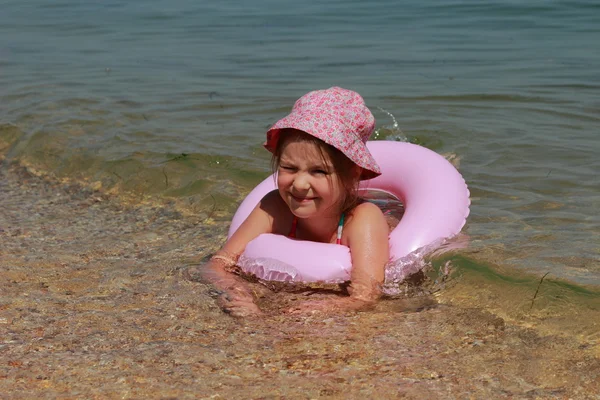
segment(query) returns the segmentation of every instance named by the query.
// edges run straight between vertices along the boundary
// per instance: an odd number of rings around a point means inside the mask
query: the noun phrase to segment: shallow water
[[[533,305],[530,300],[537,283],[525,277],[503,276],[494,269],[484,269],[470,260],[447,254],[439,262],[459,262],[461,274],[443,283],[445,287],[426,279],[407,297],[385,300],[366,312],[292,315],[284,311],[307,300],[333,296],[317,290],[273,291],[255,283],[251,286],[264,313],[262,318],[235,320],[219,310],[207,285],[183,279],[182,273],[215,249],[204,249],[205,243],[220,243],[226,232],[226,224],[191,216],[185,218],[171,206],[126,205],[119,199],[75,185],[42,180],[18,171],[0,173],[0,241],[0,332],[0,376],[3,398],[303,398],[376,398],[380,397],[429,398],[597,398],[600,380],[598,297],[577,288],[545,281]],[[577,299],[576,311],[556,298]]]
[[[238,202],[269,173],[269,154],[261,148],[265,130],[308,90],[337,85],[359,90],[379,121],[374,138],[415,142],[453,157],[472,192],[472,209],[464,231],[470,246],[430,257],[432,282],[441,268],[451,267],[453,278],[434,287],[436,301],[465,308],[484,307],[509,322],[550,334],[561,333],[593,349],[599,341],[596,325],[600,282],[600,191],[597,130],[600,122],[600,52],[600,10],[594,1],[515,1],[407,2],[400,6],[388,0],[365,3],[352,1],[308,2],[288,4],[263,0],[249,4],[233,1],[210,4],[189,1],[147,2],[142,6],[110,0],[92,4],[64,0],[50,4],[40,0],[6,1],[0,16],[0,153],[5,171],[10,165],[25,166],[31,173],[83,185],[148,211],[145,218],[152,222],[153,207],[169,202],[186,224],[195,221],[201,234],[183,234],[171,213],[162,218],[170,239],[152,248],[151,244],[163,231],[139,233],[148,246],[138,256],[164,260],[156,252],[166,252],[185,265],[192,256],[203,257],[219,247]],[[86,289],[114,294],[129,283],[119,257],[139,252],[125,243],[118,256],[109,255],[119,242],[115,234],[129,240],[136,222],[126,218],[119,226],[109,225],[88,248],[104,255],[99,286]],[[67,263],[79,264],[79,243],[64,220],[74,212],[66,212],[38,226],[37,246]],[[8,253],[4,236],[2,266],[15,257],[35,271],[46,266],[35,261],[44,257],[15,246]],[[193,302],[197,318],[215,318],[214,326],[229,323],[206,310],[213,301],[205,296]],[[44,291],[36,289],[26,301],[41,305]],[[151,290],[169,291],[167,280],[158,277]],[[22,209],[35,206],[35,198],[23,197]],[[15,227],[6,222],[2,229],[13,232],[24,221],[16,219]],[[150,291],[153,310],[165,306]],[[92,270],[82,270],[78,282],[84,284]],[[50,245],[52,240],[65,240],[60,251]],[[72,224],[83,226],[86,216],[78,216]],[[58,263],[48,270],[63,277]],[[144,271],[143,260],[130,269]],[[552,359],[549,351],[541,359]]]

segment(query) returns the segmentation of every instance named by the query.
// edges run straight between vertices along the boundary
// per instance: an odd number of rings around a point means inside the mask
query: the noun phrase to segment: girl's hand
[[[183,275],[189,280],[213,285],[213,288],[208,291],[210,296],[217,299],[217,303],[224,312],[235,317],[244,317],[263,314],[257,306],[246,282],[226,270],[232,268],[235,264],[235,258],[223,255],[215,255],[207,265],[190,267]]]
[[[260,315],[263,313],[256,304],[252,296],[244,291],[245,290],[232,289],[221,294],[217,299],[217,303],[224,312],[234,317],[244,317]]]

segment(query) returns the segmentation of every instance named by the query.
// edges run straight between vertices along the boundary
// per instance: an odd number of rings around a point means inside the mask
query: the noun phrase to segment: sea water
[[[472,197],[471,213],[464,231],[470,240],[467,249],[433,259],[435,266],[451,264],[472,286],[464,292],[451,294],[456,300],[465,297],[485,280],[491,293],[520,293],[518,304],[506,297],[505,308],[527,308],[539,281],[544,274],[551,296],[568,297],[568,307],[585,308],[588,300],[597,302],[600,283],[600,68],[600,5],[595,1],[445,1],[275,1],[271,0],[204,2],[187,0],[132,2],[105,0],[99,2],[8,0],[0,12],[0,148],[7,162],[26,166],[32,172],[78,182],[137,201],[150,199],[175,201],[188,212],[219,216],[218,223],[227,224],[241,198],[269,173],[269,154],[262,147],[265,130],[290,109],[294,101],[307,91],[337,85],[361,92],[378,121],[374,139],[415,142],[451,157],[469,185]]]

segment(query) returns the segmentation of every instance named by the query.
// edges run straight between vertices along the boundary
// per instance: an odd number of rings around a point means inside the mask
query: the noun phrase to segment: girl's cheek
[[[278,187],[288,185],[291,181],[289,174],[281,173],[281,171],[278,175],[277,182]]]

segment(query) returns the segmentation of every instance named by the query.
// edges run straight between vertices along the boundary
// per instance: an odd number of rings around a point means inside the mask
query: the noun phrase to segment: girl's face
[[[341,198],[343,194],[343,190],[331,160],[327,155],[322,153],[317,144],[311,142],[294,140],[292,137],[283,144],[279,164],[277,182],[279,193],[294,215],[300,218],[325,217],[337,215]]]

